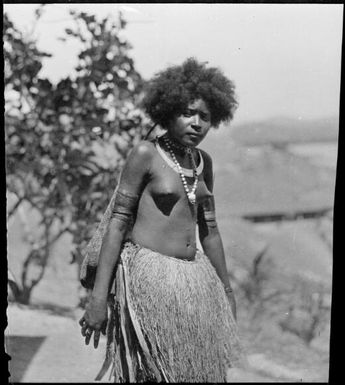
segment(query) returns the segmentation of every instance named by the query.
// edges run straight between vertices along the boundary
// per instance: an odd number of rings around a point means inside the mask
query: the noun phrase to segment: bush
[[[99,21],[92,14],[70,11],[75,24],[75,29],[66,29],[62,41],[72,38],[79,40],[82,46],[74,73],[54,85],[47,79],[41,77],[42,59],[50,57],[49,53],[39,51],[33,34],[25,37],[5,14],[3,27],[5,70],[5,127],[7,186],[9,192],[15,195],[16,200],[8,210],[8,219],[25,203],[39,212],[41,220],[39,226],[41,231],[32,235],[28,230],[27,238],[30,248],[22,267],[21,283],[17,281],[16,300],[23,303],[29,303],[32,290],[42,278],[49,258],[51,246],[67,231],[73,236],[73,260],[80,262],[82,250],[90,238],[97,222],[105,209],[116,184],[117,177],[128,152],[148,131],[148,121],[138,107],[144,82],[129,55],[130,45],[122,36],[126,23],[120,13],[116,21],[105,18]],[[35,24],[39,23],[44,7],[40,6],[36,12]],[[40,271],[33,279],[30,271],[34,267]]]

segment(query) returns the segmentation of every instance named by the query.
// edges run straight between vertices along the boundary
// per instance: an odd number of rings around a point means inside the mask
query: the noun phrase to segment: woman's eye
[[[186,117],[190,117],[193,115],[191,113],[187,111],[188,112],[184,112],[183,115]]]

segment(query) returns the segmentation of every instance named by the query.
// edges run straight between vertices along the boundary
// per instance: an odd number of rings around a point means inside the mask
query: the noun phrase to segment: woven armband
[[[115,198],[111,216],[113,218],[115,218],[123,222],[129,223],[131,220],[133,215],[137,208],[138,200],[138,195],[133,195],[123,191],[118,191]]]
[[[217,225],[217,223],[215,213],[214,211],[204,211],[204,215],[205,221],[208,227],[216,227]]]
[[[208,198],[202,203],[202,205],[204,216],[205,221],[208,227],[216,227],[217,225],[215,209],[215,205],[214,198],[213,196]]]

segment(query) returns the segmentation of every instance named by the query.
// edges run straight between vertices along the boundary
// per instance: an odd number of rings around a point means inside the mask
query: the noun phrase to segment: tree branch
[[[17,202],[15,204],[7,213],[7,218],[9,219],[14,215],[21,203],[25,200],[25,196],[18,198]],[[17,193],[16,195],[18,196]]]

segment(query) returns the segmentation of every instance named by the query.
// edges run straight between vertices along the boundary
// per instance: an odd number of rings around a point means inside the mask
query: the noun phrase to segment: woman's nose
[[[200,118],[198,114],[195,114],[194,117],[192,125],[194,127],[195,125],[195,128],[199,128],[200,126]]]

